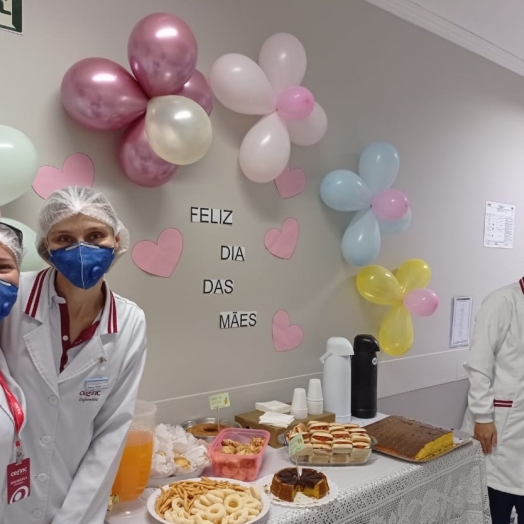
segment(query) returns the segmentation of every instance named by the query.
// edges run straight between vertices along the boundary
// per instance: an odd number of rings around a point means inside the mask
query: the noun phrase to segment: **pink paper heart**
[[[292,218],[288,218],[284,222],[281,230],[277,229],[270,229],[265,233],[264,242],[266,249],[273,255],[279,258],[286,259],[290,259],[294,252],[298,240],[299,232],[299,225],[296,219]]]
[[[178,263],[183,249],[183,238],[181,232],[174,228],[168,228],[161,232],[156,243],[148,240],[143,240],[136,243],[133,248],[132,253],[132,258],[137,267],[147,273],[157,276],[167,278],[171,275]]]
[[[307,182],[306,174],[300,169],[296,168],[292,169],[288,166],[274,181],[279,195],[281,199],[291,198],[300,194],[305,189]]]
[[[81,153],[75,153],[68,156],[64,162],[61,170],[53,166],[42,166],[40,167],[36,178],[32,185],[33,189],[40,197],[45,199],[55,190],[74,185],[92,187],[94,180],[94,166],[92,161],[88,155]]]
[[[274,314],[272,324],[272,330],[274,349],[279,352],[289,351],[298,347],[301,343],[303,339],[303,330],[298,324],[291,325],[288,313],[284,310],[279,310]]]

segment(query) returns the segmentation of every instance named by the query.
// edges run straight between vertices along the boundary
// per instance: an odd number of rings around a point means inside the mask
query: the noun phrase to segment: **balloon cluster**
[[[106,58],[87,58],[76,63],[65,73],[61,86],[61,101],[68,114],[78,123],[92,130],[115,130],[128,126],[118,150],[119,163],[126,175],[137,184],[148,187],[160,186],[172,178],[178,166],[194,163],[205,155],[211,144],[212,132],[209,116],[213,106],[213,95],[207,80],[196,68],[198,47],[195,37],[188,25],[178,17],[165,13],[154,13],[139,21],[133,29],[128,40],[128,58],[134,77],[118,64]]]
[[[295,36],[285,33],[278,33],[268,38],[260,50],[258,64],[246,55],[234,53],[224,55],[215,62],[210,73],[210,81],[215,95],[224,106],[238,113],[253,115],[265,115],[248,132],[242,142],[239,155],[240,166],[246,177],[254,182],[263,183],[272,181],[280,175],[288,165],[292,143],[302,146],[310,146],[320,141],[327,130],[327,116],[308,89],[300,85],[306,72],[307,60],[304,47]]]
[[[385,268],[377,265],[366,266],[359,271],[356,280],[357,290],[367,300],[375,304],[391,306],[384,319],[379,331],[379,345],[387,353],[394,356],[400,356],[407,352],[413,344],[414,333],[411,314],[418,316],[430,316],[436,311],[439,301],[437,294],[430,289],[426,288],[431,278],[431,270],[427,263],[419,259],[410,259],[403,263],[394,274]]]
[[[359,175],[347,170],[335,170],[324,177],[320,187],[320,196],[324,203],[334,210],[346,212],[357,211],[344,233],[341,246],[344,259],[355,266],[364,266],[374,261],[380,252],[381,242],[381,233],[392,234],[406,229],[411,221],[411,213],[406,195],[402,191],[390,188],[399,172],[399,154],[392,144],[385,142],[372,142],[365,148],[360,156],[358,169]]]

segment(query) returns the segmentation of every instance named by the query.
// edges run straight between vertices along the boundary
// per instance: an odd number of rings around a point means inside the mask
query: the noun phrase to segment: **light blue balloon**
[[[389,235],[395,234],[400,232],[408,228],[411,222],[411,211],[409,207],[407,213],[400,219],[396,221],[385,221],[377,218],[381,233]]]
[[[390,188],[398,174],[400,165],[399,155],[392,143],[376,141],[367,145],[362,152],[359,159],[359,167],[358,171],[360,176],[364,181],[372,193],[373,196],[380,192]]]
[[[371,204],[372,194],[361,178],[356,174],[348,170],[335,170],[325,176],[320,185],[320,194],[321,198],[326,205],[334,210],[347,212],[352,211],[356,211],[368,208]]]
[[[356,266],[364,266],[369,264],[374,261],[380,252],[381,242],[380,230],[375,216],[371,209],[357,212],[344,233],[341,246],[344,259],[349,263]]]

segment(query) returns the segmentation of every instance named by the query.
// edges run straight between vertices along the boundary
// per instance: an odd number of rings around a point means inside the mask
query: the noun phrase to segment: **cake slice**
[[[368,434],[376,439],[377,443],[374,449],[413,460],[422,461],[435,457],[453,448],[454,444],[452,431],[436,427],[417,421],[398,416],[390,416],[379,421],[366,426]]]
[[[329,487],[326,476],[322,473],[316,470],[309,468],[303,468],[298,478],[297,468],[286,468],[277,472],[273,477],[270,489],[271,493],[278,498],[285,501],[292,502],[299,491],[309,497],[317,499],[323,498],[329,491]]]

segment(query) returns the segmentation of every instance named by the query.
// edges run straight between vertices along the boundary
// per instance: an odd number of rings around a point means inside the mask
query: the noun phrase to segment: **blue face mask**
[[[97,284],[110,267],[115,257],[114,251],[114,247],[108,247],[87,243],[81,242],[67,247],[50,251],[50,259],[58,271],[71,282],[74,286],[84,289],[88,289]]]
[[[10,283],[0,279],[0,320],[8,316],[11,310],[17,299],[18,287]]]

